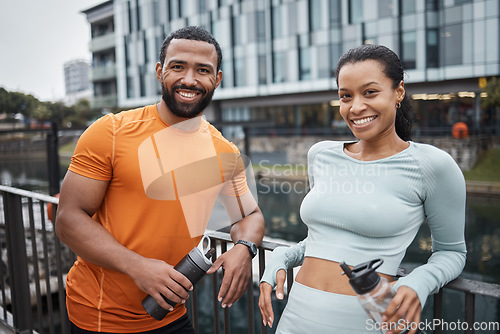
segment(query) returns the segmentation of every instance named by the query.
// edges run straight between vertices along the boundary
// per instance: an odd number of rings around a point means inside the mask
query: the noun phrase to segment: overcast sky
[[[90,61],[91,55],[88,49],[90,38],[90,28],[85,16],[81,11],[103,2],[105,0],[0,0],[0,86],[10,91],[18,91],[33,95],[41,101],[54,101],[63,98],[65,94],[63,64],[74,59],[84,59]]]

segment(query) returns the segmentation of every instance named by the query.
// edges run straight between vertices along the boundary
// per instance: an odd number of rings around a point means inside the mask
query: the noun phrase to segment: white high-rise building
[[[87,61],[78,59],[78,60],[67,61],[64,65],[65,89],[65,97],[64,101],[66,105],[71,105],[75,104],[78,100],[83,99],[90,99],[92,96],[92,88],[91,84],[89,80],[89,74],[90,66]]]

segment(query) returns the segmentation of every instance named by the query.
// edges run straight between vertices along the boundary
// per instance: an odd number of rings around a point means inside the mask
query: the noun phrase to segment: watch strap
[[[248,249],[251,256],[251,258],[254,258],[256,256],[257,252],[257,248],[256,244],[250,241],[244,240],[238,240],[235,244],[235,245],[240,244],[247,246]]]

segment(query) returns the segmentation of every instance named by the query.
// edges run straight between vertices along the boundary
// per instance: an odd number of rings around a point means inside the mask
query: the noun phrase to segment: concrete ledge
[[[500,196],[500,182],[473,181],[466,181],[466,189],[468,194],[478,194],[485,195]]]

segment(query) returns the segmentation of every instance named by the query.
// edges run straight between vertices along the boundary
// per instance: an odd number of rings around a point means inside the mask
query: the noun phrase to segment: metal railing
[[[0,246],[1,255],[0,270],[0,322],[12,328],[16,333],[68,333],[65,305],[65,276],[76,258],[69,248],[60,242],[49,219],[52,210],[55,216],[58,198],[5,186],[0,186]],[[267,332],[262,323],[260,314],[257,310],[258,287],[256,283],[264,271],[266,254],[278,246],[286,245],[265,240],[260,247],[258,257],[254,259],[254,266],[252,275],[254,284],[248,284],[246,298],[247,332],[250,334]],[[474,333],[475,309],[475,296],[484,296],[500,299],[500,285],[458,278],[445,286],[444,289],[459,291],[465,294],[465,320],[470,328],[463,333]],[[212,293],[211,300],[213,333],[231,333],[230,309],[221,307],[216,297],[220,283],[220,275],[214,274],[203,278],[205,283],[210,282]],[[207,234],[217,249],[214,259],[231,247],[232,242],[228,233],[210,230]],[[197,333],[199,331],[200,321],[199,316],[201,302],[198,298],[199,290],[196,286],[188,300],[187,307]],[[443,289],[433,297],[433,319],[443,319]],[[287,291],[290,290],[293,279],[293,269],[287,272]],[[434,333],[442,333],[441,328],[434,328]]]

